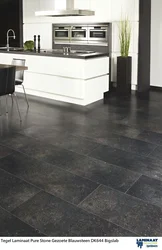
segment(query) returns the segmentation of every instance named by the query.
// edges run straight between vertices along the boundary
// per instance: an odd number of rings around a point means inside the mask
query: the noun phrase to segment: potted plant
[[[131,85],[132,65],[132,57],[129,56],[129,52],[131,37],[131,26],[130,22],[127,18],[125,19],[120,21],[119,29],[119,33],[120,49],[121,56],[117,57],[117,93],[120,95],[130,95],[131,91]]]

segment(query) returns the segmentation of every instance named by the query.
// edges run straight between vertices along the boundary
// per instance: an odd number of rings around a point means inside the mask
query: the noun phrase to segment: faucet
[[[11,38],[15,39],[16,38],[14,30],[10,29],[7,31],[7,51],[9,51],[9,38],[13,37]],[[10,31],[11,32],[14,34],[12,36],[9,36]]]

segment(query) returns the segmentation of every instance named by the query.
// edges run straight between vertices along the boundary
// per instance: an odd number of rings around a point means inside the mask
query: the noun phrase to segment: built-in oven
[[[92,26],[88,28],[88,41],[91,42],[102,42],[107,43],[108,41],[108,26],[101,26],[95,25],[97,26]]]
[[[87,26],[72,26],[71,28],[71,32],[70,37],[71,35],[71,41],[88,41],[88,33]]]
[[[54,35],[54,39],[55,41],[58,40],[62,40],[60,41],[65,40],[70,40],[70,26],[57,26],[59,27],[54,26],[53,31]]]

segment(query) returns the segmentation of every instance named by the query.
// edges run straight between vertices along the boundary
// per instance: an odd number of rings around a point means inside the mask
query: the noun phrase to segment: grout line
[[[22,222],[35,230],[36,230],[41,233],[45,236],[47,237],[47,235],[40,230],[38,229],[26,222],[21,219],[14,214],[13,214],[9,211],[2,207],[1,206],[0,204],[0,208],[6,212],[7,213],[11,215],[11,216],[16,218]],[[20,235],[21,236],[16,236],[19,237],[24,237]],[[25,236],[28,237],[30,236]],[[39,237],[38,235],[37,237]]]
[[[124,194],[128,194],[127,193],[135,184],[143,175],[141,174],[133,183],[131,186],[131,187],[128,188],[124,193]]]
[[[14,211],[18,209],[26,203],[31,201],[29,200],[31,200],[40,193],[42,192],[46,192],[43,190],[39,190],[39,192],[38,192],[27,200],[21,204],[19,205],[15,208],[8,212],[11,212],[9,213],[14,214]],[[9,210],[5,210],[7,211]]]
[[[29,158],[34,159],[40,162],[44,163],[48,163],[50,165],[56,166],[55,167],[65,171],[69,173],[84,179],[88,180],[97,184],[98,182],[95,181],[90,179],[77,174],[72,172],[72,171],[69,170],[64,168],[60,165],[56,165],[48,162],[41,159],[38,159],[23,152],[17,149],[12,148],[10,149],[13,149],[14,152],[9,155],[5,157],[3,158],[5,158],[17,152],[24,155]],[[131,170],[122,166],[118,165],[103,161],[100,159],[93,158],[92,156],[86,155],[82,155],[78,153],[71,151],[69,152],[72,152],[80,157],[82,156],[85,157],[95,160],[98,160],[107,164],[110,164],[112,166],[116,166],[116,167],[124,169],[130,171],[130,172],[139,174],[144,175],[150,178],[157,180],[157,178],[149,177],[151,176],[144,174],[146,173],[137,172],[133,170]],[[149,158],[149,157],[144,156],[140,156],[136,154],[137,157],[142,157],[150,159]],[[37,141],[42,141],[36,138],[30,137],[31,138],[32,138]],[[57,146],[51,145],[53,146],[57,148]],[[5,146],[9,148],[11,147],[9,147],[5,145]],[[64,150],[69,151],[69,150],[64,149]],[[99,147],[101,146],[103,145],[99,145]],[[115,189],[113,190],[117,190],[117,191],[119,190]],[[105,184],[100,183],[103,185]],[[155,158],[150,158],[153,159]],[[40,189],[39,186],[38,188]],[[15,174],[14,176],[16,176]],[[24,180],[23,178],[22,180]],[[107,187],[109,187],[108,185]]]
[[[156,146],[146,157],[150,158],[154,158],[156,157],[151,157],[151,155],[159,146],[160,145],[156,145]]]
[[[81,207],[78,207],[85,212],[97,217],[101,219],[114,225],[125,230],[138,236],[138,234],[137,233],[122,226],[116,223],[111,221],[111,220],[106,219],[103,217],[99,215],[85,209]]]
[[[92,195],[94,194],[92,193],[94,193],[103,185],[99,184],[101,185],[97,185],[99,186],[96,188],[88,195],[78,204],[77,203],[77,207],[78,207],[87,199]]]
[[[119,226],[119,227],[124,229],[125,230],[132,232],[132,233],[137,235],[136,233],[125,228],[115,223],[110,220],[110,221],[94,213],[90,212],[89,211],[84,209],[81,207],[79,207],[83,202],[85,200],[90,196],[101,186],[105,186],[105,187],[117,192],[123,195],[125,195],[130,196],[130,197],[143,202],[144,203],[148,204],[153,205],[153,206],[158,207],[150,203],[140,199],[140,198],[132,196],[128,194],[126,194],[118,190],[116,190],[112,188],[102,184],[100,184],[96,189],[91,192],[93,193],[91,193],[83,200],[77,205],[70,202],[61,198],[55,194],[53,194],[47,191],[42,189],[43,190],[41,190],[36,194],[20,205],[20,206],[27,202],[31,199],[36,195],[41,192],[44,192],[61,200],[73,206],[85,211],[86,212],[96,216],[117,226]],[[14,210],[18,208],[18,207],[14,209]]]
[[[27,184],[36,188],[39,189],[38,194],[39,192],[40,191],[45,191],[43,189],[28,181],[27,180],[20,177],[12,173],[7,171],[4,169],[0,167],[0,171],[2,171],[20,180],[23,182],[26,182]]]
[[[122,226],[115,223],[104,218],[105,217],[99,216],[99,215],[85,209],[81,207],[79,207],[79,206],[72,203],[61,198],[46,191],[42,191],[48,194],[49,195],[53,196],[58,199],[78,209],[87,213],[88,214],[90,214],[99,218],[103,220],[104,221],[108,222],[127,231],[131,232],[136,235],[138,234],[134,232],[123,227]],[[98,187],[102,185],[99,185],[91,194],[95,191],[96,191],[97,188],[100,188]],[[23,203],[29,202],[27,201]],[[26,223],[26,222],[22,220],[22,221]],[[87,195],[86,199],[88,197]],[[17,217],[18,219],[20,218],[18,217]],[[14,214],[13,215],[16,217]],[[41,190],[40,192],[42,192]],[[38,228],[37,230],[39,230]]]
[[[105,186],[105,187],[117,192],[121,194],[125,194],[126,195],[134,198],[145,203],[152,205],[156,207],[159,207],[155,205],[148,201],[140,199],[140,198],[133,196],[125,192],[123,192],[117,189],[114,189],[114,188],[98,182],[92,180],[81,176],[79,175],[77,175],[72,172],[68,171],[63,168],[57,166],[53,164],[38,160],[35,158],[29,156],[23,153],[18,151],[18,153],[22,154],[29,158],[34,159],[37,161],[42,163],[46,163],[57,168],[65,171],[71,174],[76,176],[87,180],[92,182],[99,185],[98,186],[98,187],[89,194],[85,199],[95,191],[101,186]],[[61,198],[55,194],[51,193],[48,191],[39,187],[32,183],[7,171],[1,168],[0,169],[19,179],[26,182],[27,183],[39,189],[40,191],[45,192],[62,200],[72,205],[76,206],[81,205],[79,204],[83,202],[81,202],[77,205],[68,201],[61,197]],[[153,179],[157,180],[159,179],[153,178],[152,177],[142,174],[141,174],[139,178],[143,175]],[[122,167],[114,165],[115,166],[119,168],[123,168]],[[130,170],[128,169],[128,171],[132,171]],[[136,172],[134,173],[138,173],[138,174],[140,173]],[[112,163],[111,165],[113,166]]]

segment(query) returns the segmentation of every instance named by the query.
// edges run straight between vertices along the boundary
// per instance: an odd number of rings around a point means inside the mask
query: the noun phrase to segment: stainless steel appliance
[[[54,26],[53,33],[54,39],[55,41],[60,40],[58,41],[65,40],[70,42],[70,26]]]
[[[76,41],[88,41],[88,27],[86,26],[72,26],[70,30],[71,42]]]
[[[102,43],[100,42],[106,43],[108,40],[108,26],[104,25],[106,26],[101,26],[95,25],[97,26],[88,27],[88,40],[90,43],[93,42],[98,42]]]
[[[97,23],[85,24],[87,23],[79,24],[72,24],[68,23],[70,24],[53,24],[53,31],[52,48],[61,48],[58,46],[69,46],[73,47],[78,46],[82,46],[86,47],[91,46],[95,46],[95,51],[110,51],[111,45],[111,41],[112,33],[111,24],[109,23]],[[105,47],[105,48],[101,49],[96,47],[98,47]]]
[[[60,16],[91,16],[95,14],[95,12],[89,9],[75,9],[75,0],[67,0],[62,3],[63,9],[56,9],[45,11],[47,10],[41,11],[36,11],[35,14],[37,16],[57,17]],[[59,5],[60,0],[55,0],[55,4],[57,7],[57,1]],[[65,10],[64,8],[65,6]]]

